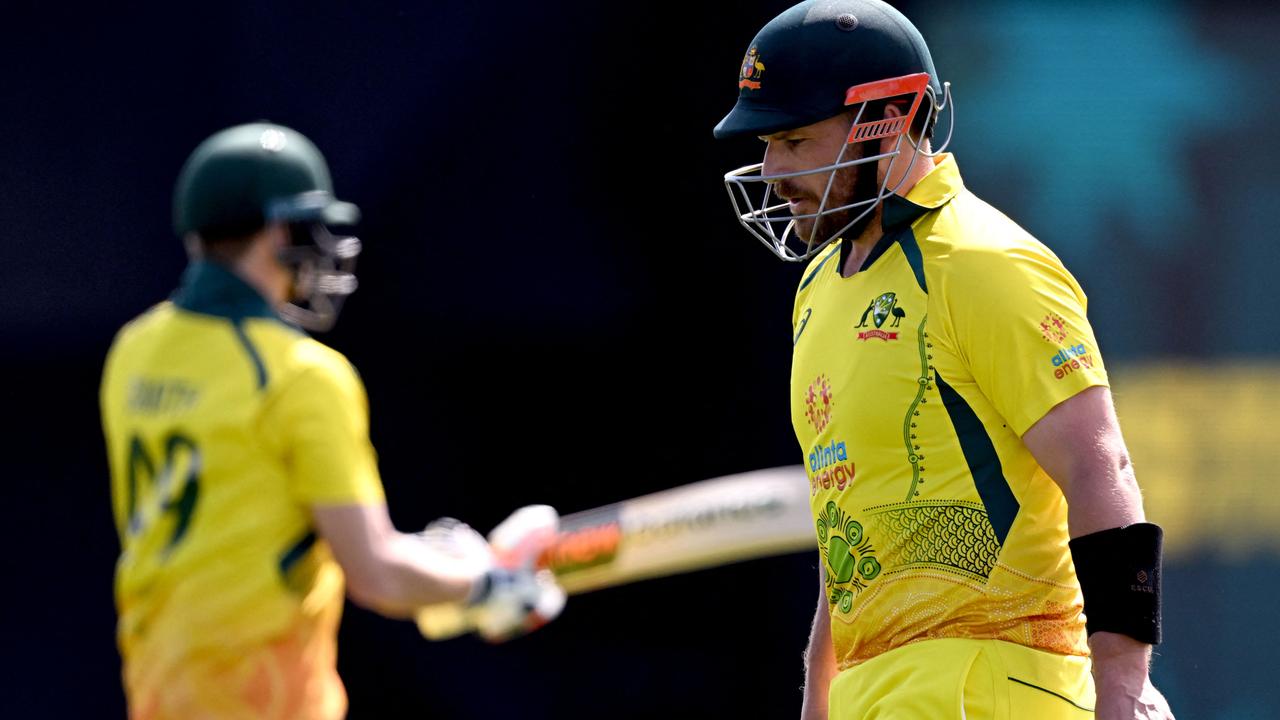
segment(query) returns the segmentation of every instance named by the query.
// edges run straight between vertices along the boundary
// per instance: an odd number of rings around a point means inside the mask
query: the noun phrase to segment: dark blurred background
[[[6,3],[0,33],[0,239],[0,364],[6,419],[4,662],[0,718],[123,718],[111,583],[116,544],[96,402],[102,359],[117,327],[171,291],[186,259],[170,228],[171,185],[185,156],[203,137],[227,125],[267,118],[307,133],[328,156],[339,194],[364,208],[362,285],[325,341],[346,353],[365,377],[389,503],[402,530],[448,513],[486,530],[521,503],[548,502],[568,512],[716,475],[801,461],[788,421],[790,306],[800,267],[783,265],[736,225],[719,178],[727,170],[759,159],[759,142],[715,143],[709,130],[733,102],[739,61],[756,30],[789,1],[649,3],[370,2],[139,4]],[[1244,2],[896,2],[923,29],[942,77],[953,82],[958,113],[953,147],[969,186],[1058,251],[1085,287],[1152,518],[1168,527],[1166,637],[1153,672],[1181,718],[1247,719],[1280,717],[1273,657],[1280,634],[1280,498],[1274,486],[1280,472],[1280,337],[1273,270],[1280,258],[1270,211],[1276,198],[1277,4]],[[578,596],[553,626],[505,647],[465,639],[428,645],[412,627],[348,607],[339,648],[353,718],[796,717],[803,651],[815,596],[816,554],[762,561]]]

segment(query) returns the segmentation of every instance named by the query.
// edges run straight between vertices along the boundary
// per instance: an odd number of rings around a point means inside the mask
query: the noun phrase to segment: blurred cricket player
[[[557,615],[565,598],[548,573],[533,571],[533,557],[556,529],[557,515],[546,505],[520,509],[486,540],[461,522],[439,521],[420,534],[400,534],[391,525],[368,431],[368,407],[362,382],[344,356],[312,339],[303,330],[329,329],[344,297],[356,288],[353,264],[362,246],[356,238],[333,235],[328,226],[356,223],[358,208],[335,199],[325,158],[307,138],[287,127],[262,123],[227,128],[198,145],[181,171],[175,193],[175,224],[192,260],[174,294],[121,329],[106,360],[100,400],[112,480],[113,507],[122,547],[116,574],[118,632],[130,718],[137,720],[223,718],[333,719],[346,715],[346,693],[336,671],[336,638],[345,587],[355,601],[391,617],[407,617],[421,607],[441,603],[462,604],[482,635],[497,641],[531,628]]]
[[[791,387],[793,424],[807,464],[816,532],[822,555],[819,600],[806,659],[805,718],[916,720],[1019,720],[1172,718],[1168,705],[1148,679],[1151,646],[1160,641],[1160,528],[1146,521],[1081,288],[1052,251],[964,187],[957,160],[932,144],[937,118],[952,105],[921,34],[902,14],[879,0],[810,0],[787,10],[759,30],[738,70],[738,102],[714,130],[717,137],[755,136],[765,143],[763,162],[726,174],[726,184],[741,223],[783,260],[808,262],[795,298]],[[1009,107],[973,109],[994,119],[1017,113]]]

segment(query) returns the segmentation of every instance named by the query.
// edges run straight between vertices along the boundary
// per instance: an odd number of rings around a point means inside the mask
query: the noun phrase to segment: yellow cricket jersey
[[[1080,287],[1050,250],[964,188],[955,160],[948,155],[904,198],[894,195],[883,204],[885,234],[856,274],[842,278],[843,249],[838,242],[813,259],[795,297],[792,421],[806,459],[818,542],[823,555],[835,653],[842,670],[914,641],[932,638],[993,638],[1067,655],[1087,655],[1081,596],[1068,548],[1067,507],[1059,488],[1037,464],[1019,437],[1057,404],[1088,387],[1107,383]]]
[[[100,398],[112,480],[113,509],[122,545],[116,576],[119,640],[131,718],[336,718],[345,715],[346,695],[336,673],[336,633],[345,589],[341,570],[312,528],[311,506],[383,502],[382,488],[368,434],[367,401],[361,381],[344,357],[281,321],[262,297],[235,275],[215,263],[193,263],[172,299],[156,306],[120,330],[106,360]]]

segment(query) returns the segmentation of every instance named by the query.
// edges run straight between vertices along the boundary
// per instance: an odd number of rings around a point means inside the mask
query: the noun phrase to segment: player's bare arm
[[[544,505],[521,507],[496,528],[487,539],[463,523],[447,518],[432,523],[422,533],[408,534],[396,531],[383,504],[315,506],[312,511],[319,534],[326,539],[348,579],[348,594],[357,602],[388,617],[411,618],[425,609],[447,606],[464,620],[467,627],[490,641],[502,641],[539,627],[559,615],[566,597],[549,572],[538,572],[534,562],[555,536],[559,518],[554,509]]]
[[[820,564],[818,574],[819,593],[809,641],[805,654],[805,679],[803,701],[801,716],[802,720],[826,720],[828,716],[829,688],[832,677],[836,674],[836,663],[830,629],[830,618],[822,568]]]
[[[1068,503],[1071,539],[1145,522],[1141,496],[1113,406],[1110,389],[1100,386],[1087,389],[1058,405],[1026,432],[1023,439],[1043,469],[1058,483]],[[1116,718],[1173,718],[1166,701],[1150,682],[1148,668],[1152,646],[1119,632],[1097,631],[1089,635],[1098,698],[1097,717],[1101,720]]]
[[[417,537],[398,532],[392,525],[385,505],[343,505],[314,507],[312,512],[319,534],[327,541],[346,576],[349,596],[360,604],[388,616],[406,618],[422,606],[445,602],[460,603],[465,601],[491,564],[487,550],[482,543],[453,559],[430,553]]]

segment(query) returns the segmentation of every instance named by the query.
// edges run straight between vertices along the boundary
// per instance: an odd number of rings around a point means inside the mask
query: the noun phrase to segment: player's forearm
[[[808,646],[805,653],[805,681],[803,693],[802,720],[826,720],[828,713],[828,695],[830,683],[836,672],[836,664],[830,630],[830,618],[826,602],[825,594],[820,587],[819,600],[812,627]]]
[[[1063,485],[1069,508],[1069,533],[1073,540],[1073,560],[1093,565],[1107,561],[1095,551],[1091,553],[1076,547],[1077,543],[1115,533],[1115,528],[1144,527],[1145,515],[1138,485],[1126,451],[1122,443],[1108,451],[1104,450],[1091,458],[1081,458]],[[1131,720],[1135,707],[1143,707],[1152,696],[1159,697],[1148,678],[1152,645],[1127,634],[1098,629],[1090,633],[1089,641],[1097,697],[1096,712],[1098,720]],[[1085,613],[1111,617],[1108,607],[1119,599],[1108,594],[1117,591],[1107,585],[1098,586],[1095,578],[1094,597],[1090,600],[1090,591],[1085,589],[1086,604]],[[1133,631],[1141,631],[1145,616],[1139,613],[1120,624],[1133,623]],[[1113,617],[1104,627],[1116,629],[1116,621]],[[1126,547],[1138,541],[1125,539]]]
[[[407,535],[396,531],[383,504],[313,506],[312,513],[318,533],[325,539],[346,576],[348,593],[355,602],[388,616],[407,617],[422,606],[445,602],[462,602],[467,598],[476,579],[488,569],[488,553],[482,537],[476,536],[476,547],[464,553],[458,546],[451,551],[431,547],[420,535]]]
[[[1099,631],[1090,636],[1089,641],[1095,674],[1099,680],[1106,679],[1110,685],[1132,684],[1135,680],[1140,687],[1148,672],[1152,646],[1119,633]]]
[[[1100,720],[1107,720],[1108,716],[1105,708],[1120,706],[1127,707],[1138,699],[1149,684],[1149,668],[1152,646],[1122,634],[1100,631],[1092,634],[1089,639]]]
[[[1101,462],[1083,465],[1078,471],[1086,476],[1072,478],[1066,485],[1071,491],[1068,497],[1069,517],[1069,534],[1074,539],[1094,533],[1146,522],[1139,489],[1126,453],[1122,449]],[[1120,633],[1096,631],[1089,638],[1094,668],[1095,681],[1100,695],[1118,692],[1136,697],[1147,681],[1152,646]]]
[[[366,579],[358,587],[353,583],[349,591],[356,601],[390,617],[409,618],[423,606],[441,603],[462,603],[467,599],[475,583],[482,574],[473,564],[449,561],[436,555],[427,555],[417,537],[396,532],[387,538],[384,547],[374,554],[376,566],[363,573]]]
[[[828,700],[830,683],[834,673],[834,659],[829,657],[817,663],[811,659],[807,661],[801,720],[826,720],[828,716]],[[827,656],[831,655],[828,641]]]

